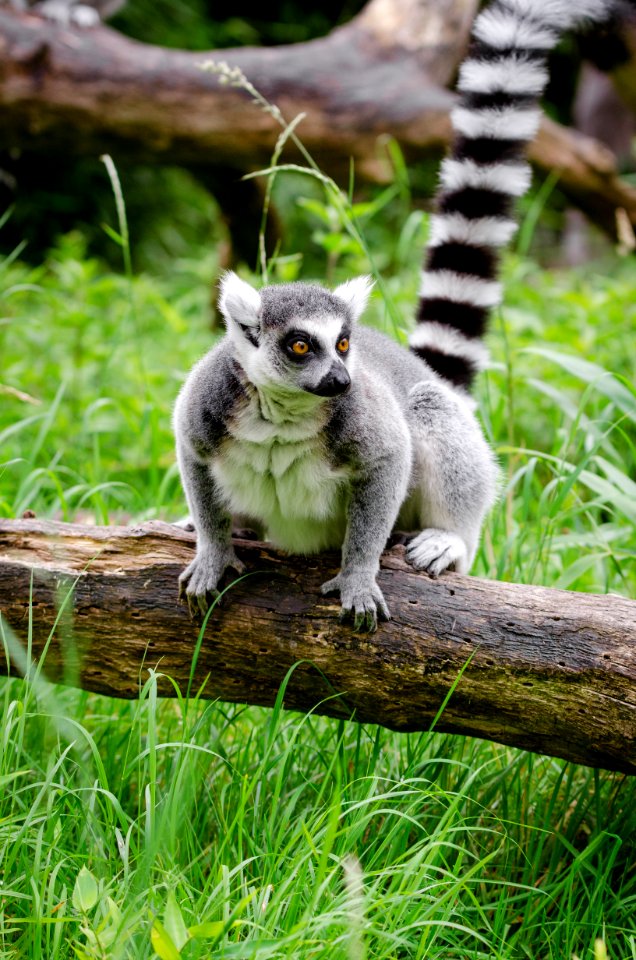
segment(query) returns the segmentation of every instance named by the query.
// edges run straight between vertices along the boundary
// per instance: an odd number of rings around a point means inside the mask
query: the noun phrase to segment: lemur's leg
[[[436,577],[449,567],[464,574],[470,569],[478,544],[482,522],[496,495],[497,472],[493,457],[469,404],[452,389],[441,383],[423,382],[414,386],[410,396],[410,411],[413,441],[416,485],[409,498],[419,514],[424,529],[408,545],[406,555],[412,565]]]
[[[241,574],[245,568],[243,563],[237,558],[231,543],[232,518],[220,497],[214,480],[206,463],[201,461],[182,445],[178,444],[177,450],[182,481],[191,515],[197,531],[196,557],[179,577],[179,598],[186,598],[191,615],[207,613],[208,599],[218,597],[218,583],[226,567],[231,567]]]
[[[340,622],[353,618],[354,631],[374,632],[377,627],[377,620],[390,620],[390,613],[376,579],[379,569],[379,560],[396,520],[400,506],[406,494],[410,465],[410,450],[406,434],[404,443],[393,451],[379,458],[351,483],[347,528],[342,551],[342,569],[336,577],[322,585],[323,594],[339,590],[342,606]]]

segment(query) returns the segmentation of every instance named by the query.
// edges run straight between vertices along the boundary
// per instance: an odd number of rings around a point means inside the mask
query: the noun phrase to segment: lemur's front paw
[[[245,565],[235,555],[233,548],[222,551],[201,551],[182,573],[179,578],[179,600],[186,600],[191,618],[204,617],[208,610],[211,603],[215,602],[220,595],[218,584],[226,568],[231,567],[240,575],[245,571]]]
[[[353,619],[353,631],[358,632],[376,632],[378,619],[382,621],[390,621],[390,614],[382,593],[373,576],[365,572],[360,574],[352,573],[345,575],[341,572],[334,578],[324,583],[321,588],[321,592],[325,594],[336,591],[340,593],[342,607],[339,617],[341,623]]]
[[[436,578],[443,572],[451,567],[461,573],[467,572],[467,550],[466,545],[460,536],[449,531],[432,528],[423,531],[411,540],[406,549],[406,559],[418,570],[425,570],[431,577]]]

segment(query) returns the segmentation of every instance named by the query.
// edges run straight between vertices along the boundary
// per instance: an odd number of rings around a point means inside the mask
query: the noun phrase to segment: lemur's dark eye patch
[[[293,332],[284,339],[283,346],[289,357],[294,360],[303,359],[315,351],[315,346],[310,337],[303,333],[299,332],[295,333]]]

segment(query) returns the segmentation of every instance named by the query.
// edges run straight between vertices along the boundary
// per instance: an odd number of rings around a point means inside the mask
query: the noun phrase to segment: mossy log
[[[477,0],[373,0],[349,23],[314,41],[270,48],[239,48],[207,54],[162,48],[134,41],[104,26],[85,31],[57,27],[29,13],[19,14],[0,6],[0,149],[97,156],[108,151],[120,162],[137,161],[180,164],[198,171],[218,167],[244,173],[268,165],[281,128],[272,116],[256,106],[244,90],[219,85],[217,77],[199,68],[211,56],[240,68],[259,91],[278,106],[288,120],[305,113],[297,132],[322,169],[343,184],[349,183],[350,159],[354,160],[357,181],[384,182],[394,175],[379,145],[387,134],[397,140],[408,162],[443,152],[451,134],[449,113],[455,98],[448,89],[465,50]],[[543,169],[560,173],[560,186],[612,237],[617,237],[617,222],[636,224],[636,189],[618,176],[613,153],[593,139],[546,120],[530,152],[531,160]],[[297,159],[288,143],[286,157]]]
[[[236,540],[236,549],[250,574],[230,587],[208,621],[198,655],[192,665],[200,629],[177,599],[177,577],[193,555],[195,535],[159,521],[131,527],[95,527],[34,520],[0,520],[0,607],[8,651],[2,671],[15,673],[26,668],[22,651],[29,633],[33,659],[43,658],[43,675],[52,680],[117,697],[136,698],[151,668],[160,672],[161,695],[175,696],[175,685],[184,695],[189,687],[209,699],[272,706],[288,672],[294,668],[283,699],[287,708],[377,724],[400,731],[427,730],[447,698],[435,729],[480,737],[584,764],[636,774],[636,602],[616,596],[596,596],[448,574],[435,581],[406,565],[401,546],[384,553],[379,581],[394,618],[371,636],[357,635],[338,623],[338,601],[320,595],[320,584],[335,573],[339,559],[334,553],[307,558],[288,557],[262,543]]]

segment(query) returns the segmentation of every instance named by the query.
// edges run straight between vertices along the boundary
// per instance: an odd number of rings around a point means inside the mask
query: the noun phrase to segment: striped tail
[[[410,338],[410,348],[438,373],[460,387],[467,388],[489,357],[482,340],[490,311],[501,303],[501,286],[497,279],[500,249],[508,243],[518,227],[513,217],[515,200],[526,192],[531,180],[530,167],[524,159],[527,145],[535,136],[541,117],[539,103],[548,79],[546,58],[564,32],[588,21],[604,21],[609,17],[611,0],[495,0],[475,20],[471,49],[459,72],[459,103],[452,113],[454,140],[450,156],[442,162],[436,212],[431,219],[431,230],[423,273],[416,327]]]

